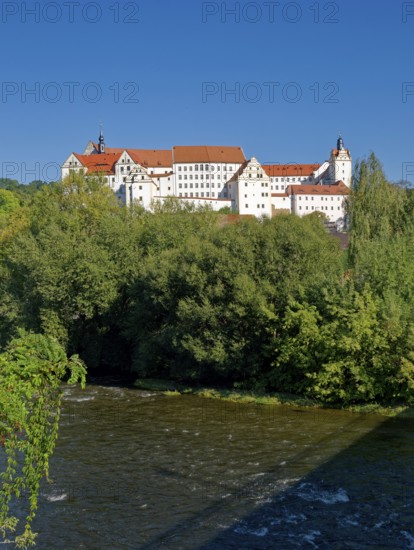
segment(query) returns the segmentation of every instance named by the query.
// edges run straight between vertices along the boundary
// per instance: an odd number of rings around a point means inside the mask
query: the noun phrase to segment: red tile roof
[[[333,185],[292,185],[288,186],[287,191],[288,194],[299,195],[348,195],[350,192],[349,188],[341,181],[340,181]]]
[[[138,149],[116,148],[105,147],[105,154],[120,154],[126,150],[134,161],[145,167],[172,167],[172,154],[171,150],[148,150]],[[98,144],[93,143],[96,152],[93,156],[97,154],[99,150]]]
[[[174,163],[194,163],[198,162],[213,163],[234,163],[241,164],[246,160],[243,152],[240,147],[228,146],[173,146],[173,159]]]
[[[271,177],[298,176],[308,177],[312,175],[314,171],[318,170],[321,165],[319,164],[289,164],[285,165],[262,165],[267,175]]]
[[[74,153],[75,156],[87,170],[88,173],[96,173],[115,174],[115,164],[119,159],[122,153],[115,153],[117,154],[109,153],[101,154],[85,155],[81,155]]]
[[[130,149],[126,149],[128,153],[134,161],[144,167],[172,167],[172,154],[171,150],[152,150]]]

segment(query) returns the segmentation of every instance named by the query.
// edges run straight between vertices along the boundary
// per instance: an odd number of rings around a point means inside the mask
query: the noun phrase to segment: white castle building
[[[266,216],[271,217],[280,212],[291,212],[301,216],[317,211],[324,213],[330,222],[343,223],[345,200],[350,190],[352,174],[352,159],[349,150],[344,148],[342,137],[338,139],[336,149],[332,149],[329,160],[319,164],[262,165],[256,158],[246,159],[240,146],[175,146],[170,150],[154,150],[106,148],[101,130],[98,143],[89,142],[83,154],[72,153],[62,166],[62,178],[67,176],[70,172],[83,170],[87,174],[103,174],[109,186],[125,205],[135,202],[150,210],[154,201],[162,201],[169,197],[176,197],[183,201],[190,201],[196,205],[205,204],[216,210],[226,207],[242,215]]]

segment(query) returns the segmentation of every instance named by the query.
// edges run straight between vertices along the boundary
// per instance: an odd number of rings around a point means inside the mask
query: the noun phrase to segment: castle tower
[[[101,125],[99,140],[99,153],[101,154],[105,153],[105,146],[103,133],[102,128],[102,126]]]
[[[331,183],[335,183],[338,181],[342,181],[349,187],[351,187],[352,175],[352,158],[349,149],[345,148],[342,136],[340,134],[337,141],[337,148],[332,150],[330,161],[330,179]]]

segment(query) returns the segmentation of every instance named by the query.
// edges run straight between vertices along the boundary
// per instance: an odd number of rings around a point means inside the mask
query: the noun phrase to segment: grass
[[[414,418],[414,409],[405,405],[385,406],[378,403],[373,403],[354,405],[341,405],[327,404],[301,396],[284,393],[263,394],[244,391],[239,391],[213,388],[191,387],[172,381],[160,379],[138,379],[134,384],[137,388],[150,391],[157,391],[169,396],[179,396],[185,394],[189,394],[208,399],[216,399],[236,403],[253,404],[266,406],[273,405],[299,406],[301,407],[325,409],[339,409],[361,414],[379,414],[385,416],[392,417],[396,416],[410,418]]]

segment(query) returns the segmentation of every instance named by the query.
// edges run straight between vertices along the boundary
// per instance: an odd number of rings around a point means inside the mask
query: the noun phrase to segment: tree
[[[86,371],[82,363],[76,355],[68,359],[63,349],[56,340],[49,337],[21,332],[20,337],[12,340],[0,357],[0,452],[6,454],[6,468],[0,476],[0,531],[4,537],[8,533],[15,533],[18,523],[17,518],[10,515],[10,504],[14,498],[19,498],[24,491],[28,492],[28,513],[23,533],[15,538],[18,548],[24,548],[33,544],[36,536],[30,529],[36,512],[41,478],[48,477],[49,460],[54,448],[57,437],[62,394],[61,385],[63,379],[67,376],[69,385],[79,381],[84,388]]]

